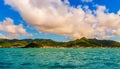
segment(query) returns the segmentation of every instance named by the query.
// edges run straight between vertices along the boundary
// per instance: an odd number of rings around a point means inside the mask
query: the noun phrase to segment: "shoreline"
[[[62,49],[62,48],[65,49],[63,48],[72,49],[74,48],[75,49],[88,48],[94,48],[92,49],[96,48],[100,48],[102,49],[106,48],[104,49],[111,48],[120,48],[120,47],[54,47],[50,46],[52,47],[49,46],[45,47],[47,46],[39,47],[26,47],[22,46],[24,47],[20,46],[22,47],[0,47],[1,48],[41,48],[45,49],[49,48]]]

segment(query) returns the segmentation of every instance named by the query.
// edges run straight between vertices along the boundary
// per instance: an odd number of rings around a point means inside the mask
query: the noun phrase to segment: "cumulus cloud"
[[[7,39],[7,37],[2,34],[0,34],[0,38]]]
[[[94,0],[80,0],[83,2],[92,2]]]
[[[69,6],[69,2],[70,1],[66,0],[63,2],[60,0],[23,0],[25,1],[19,0],[5,0],[5,4],[7,4],[9,5],[19,12],[24,19],[25,21],[26,19],[27,23],[31,25],[39,31],[42,32],[52,33],[62,35],[69,36],[73,38],[78,38],[85,37],[92,38],[96,37],[101,38],[107,38],[115,36],[120,36],[120,15],[119,17],[120,13],[119,11],[118,14],[113,13],[109,13],[106,8],[105,6],[101,6],[97,5],[97,10],[93,11],[88,8],[90,7],[88,7],[84,10],[80,7],[79,6],[76,8]],[[91,0],[85,0],[83,1],[89,2],[93,1]]]
[[[8,34],[6,35],[8,36],[2,36],[4,35],[0,34],[0,38],[7,38],[11,39],[16,38],[22,35],[29,36],[30,36],[32,35],[27,33],[25,28],[24,28],[22,24],[16,25],[14,25],[13,20],[11,18],[7,18],[2,22],[0,22],[0,31],[2,31]]]

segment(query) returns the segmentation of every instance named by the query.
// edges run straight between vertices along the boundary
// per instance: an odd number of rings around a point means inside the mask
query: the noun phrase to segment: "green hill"
[[[120,47],[120,43],[115,41],[109,40],[104,40],[92,39],[88,39],[84,37],[83,38],[74,40],[72,41],[64,42],[60,42],[54,41],[50,39],[24,39],[20,40],[16,39],[11,40],[7,39],[0,39],[0,47],[5,48],[20,48],[18,47],[23,48],[40,48],[44,46],[57,47],[62,47],[71,48],[86,47]]]

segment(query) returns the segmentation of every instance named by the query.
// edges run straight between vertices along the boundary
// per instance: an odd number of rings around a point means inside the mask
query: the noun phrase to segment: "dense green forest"
[[[53,47],[57,48],[62,47],[69,48],[73,48],[88,47],[94,47],[92,48],[97,47],[112,47],[110,48],[115,47],[120,47],[120,42],[118,42],[110,40],[104,40],[92,39],[88,39],[84,37],[83,38],[74,40],[72,41],[64,42],[60,42],[54,41],[50,39],[24,39],[20,40],[16,39],[11,40],[7,39],[0,39],[0,47],[3,48],[36,48],[49,47]]]

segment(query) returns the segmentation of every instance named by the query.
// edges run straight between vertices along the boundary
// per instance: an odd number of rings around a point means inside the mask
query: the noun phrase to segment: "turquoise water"
[[[74,49],[51,49],[33,48],[35,49],[31,48],[24,49],[20,48],[12,48],[14,49],[8,48],[1,48],[0,51],[0,69],[120,69],[120,49],[113,49],[115,48],[110,49],[106,49],[94,48],[95,49],[90,48]]]

